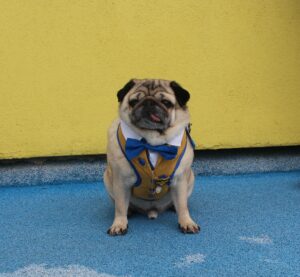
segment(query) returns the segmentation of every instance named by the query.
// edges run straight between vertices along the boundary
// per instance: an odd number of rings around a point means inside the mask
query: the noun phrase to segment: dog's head
[[[145,79],[141,80],[133,79],[128,82],[117,94],[118,100],[120,104],[119,114],[120,112],[120,118],[129,124],[141,130],[148,130],[157,131],[163,134],[166,130],[174,125],[178,119],[186,113],[188,114],[187,107],[186,105],[190,97],[189,92],[174,81],[161,80],[157,79]]]

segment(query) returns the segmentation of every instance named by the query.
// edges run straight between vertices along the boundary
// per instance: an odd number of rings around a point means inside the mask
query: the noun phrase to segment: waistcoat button
[[[145,164],[145,160],[141,158],[139,158],[138,160],[140,164],[140,165],[144,166]]]

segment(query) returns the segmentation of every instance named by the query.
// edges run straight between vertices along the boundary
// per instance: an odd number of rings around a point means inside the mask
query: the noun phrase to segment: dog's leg
[[[179,228],[180,228],[183,233],[197,233],[201,230],[200,229],[199,225],[193,221],[190,215],[188,208],[188,199],[189,195],[188,188],[188,182],[193,182],[193,178],[192,180],[186,180],[186,175],[182,175],[174,178],[173,182],[171,186],[171,192],[172,198],[178,217]]]
[[[119,235],[124,235],[127,233],[128,225],[127,213],[130,199],[131,192],[131,188],[130,187],[125,185],[121,180],[119,180],[120,176],[114,176],[113,192],[114,196],[115,208],[115,216],[113,224],[107,232],[108,234],[112,236]]]

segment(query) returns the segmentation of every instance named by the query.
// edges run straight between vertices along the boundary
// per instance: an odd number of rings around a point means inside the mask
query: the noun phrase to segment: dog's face
[[[189,92],[183,88],[177,83],[175,81],[171,81],[155,79],[146,79],[142,80],[130,80],[117,94],[119,103],[121,103],[120,108],[120,117],[127,122],[140,129],[145,130],[155,130],[159,132],[163,132],[173,125],[176,119],[176,115],[180,115],[186,111],[186,104],[190,97]]]

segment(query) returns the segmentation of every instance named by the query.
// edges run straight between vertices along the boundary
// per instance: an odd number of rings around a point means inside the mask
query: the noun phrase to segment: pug
[[[194,175],[191,167],[194,155],[194,145],[189,133],[190,117],[187,105],[190,95],[188,91],[174,81],[155,79],[131,79],[123,88],[118,91],[117,96],[119,104],[119,118],[113,122],[108,131],[107,160],[107,167],[104,174],[104,181],[106,189],[115,205],[115,214],[113,222],[107,233],[112,236],[126,234],[128,229],[128,214],[136,211],[147,214],[150,219],[156,218],[158,214],[168,209],[172,209],[176,211],[178,218],[178,226],[183,233],[195,234],[200,231],[199,225],[191,218],[188,207],[188,199],[192,192],[194,184]]]

